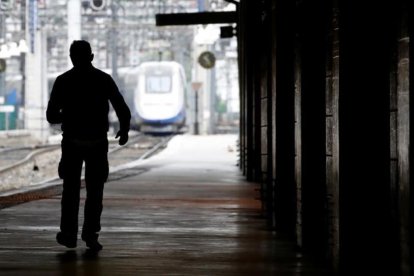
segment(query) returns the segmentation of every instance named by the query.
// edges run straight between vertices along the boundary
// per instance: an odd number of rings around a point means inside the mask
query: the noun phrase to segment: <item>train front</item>
[[[185,85],[180,66],[177,62],[148,62],[142,64],[138,74],[138,82],[134,101],[137,114],[137,124],[140,131],[146,133],[158,134],[167,133],[178,133],[185,123],[185,106],[184,102],[185,92],[184,94]]]

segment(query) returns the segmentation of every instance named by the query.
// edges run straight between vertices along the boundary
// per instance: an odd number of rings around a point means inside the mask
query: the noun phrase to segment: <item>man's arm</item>
[[[119,121],[120,125],[120,129],[116,136],[116,138],[120,137],[119,145],[123,145],[127,142],[128,138],[128,134],[130,126],[131,113],[126,103],[125,102],[123,97],[119,91],[117,86],[114,81],[110,77],[110,84],[111,88],[109,94],[109,99],[114,109]]]
[[[58,124],[62,123],[62,115],[61,110],[62,108],[60,96],[61,92],[60,90],[61,84],[60,85],[61,79],[60,81],[59,76],[55,81],[53,86],[48,104],[46,114],[47,121],[51,124]]]

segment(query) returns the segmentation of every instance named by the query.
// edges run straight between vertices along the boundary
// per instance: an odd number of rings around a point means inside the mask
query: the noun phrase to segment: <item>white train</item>
[[[183,68],[179,63],[171,61],[162,61],[158,62],[145,62],[138,66],[120,74],[124,85],[123,94],[132,114],[131,127],[145,133],[173,133],[182,131],[186,121],[186,91],[187,87],[185,73]]]

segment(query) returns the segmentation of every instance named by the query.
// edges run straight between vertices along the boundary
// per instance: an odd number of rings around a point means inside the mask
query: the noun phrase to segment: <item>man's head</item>
[[[70,57],[74,66],[77,67],[84,67],[90,65],[94,57],[89,42],[88,42],[84,40],[74,40],[70,47]]]

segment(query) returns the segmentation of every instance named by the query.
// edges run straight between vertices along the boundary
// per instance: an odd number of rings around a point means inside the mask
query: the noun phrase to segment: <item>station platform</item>
[[[237,166],[236,135],[198,136],[184,135],[174,137],[162,152],[148,159],[131,163],[113,170],[105,187],[100,241],[105,248],[97,254],[91,254],[79,238],[76,250],[69,250],[56,243],[55,236],[59,230],[60,196],[25,203],[0,210],[0,275],[88,275],[279,275],[330,275],[308,258],[295,251],[293,243],[280,238],[266,227],[266,221],[260,215],[260,203],[256,185],[245,181]],[[80,211],[80,225],[84,219]],[[82,202],[85,196],[83,189]]]

